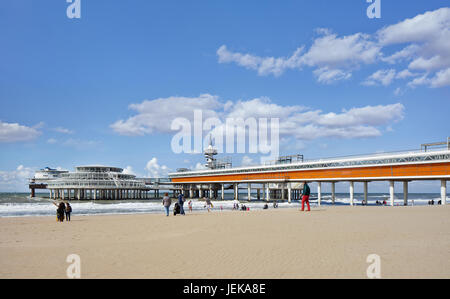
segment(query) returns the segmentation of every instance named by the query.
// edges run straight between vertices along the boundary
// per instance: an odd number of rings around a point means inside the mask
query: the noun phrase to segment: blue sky
[[[195,101],[202,95],[208,95],[207,108],[214,114],[223,115],[229,112],[223,105],[228,102],[232,113],[243,107],[246,116],[259,116],[250,113],[254,103],[268,109],[277,108],[287,118],[305,118],[307,112],[315,112],[311,125],[294,120],[301,127],[301,134],[286,135],[280,147],[280,154],[304,153],[306,159],[418,148],[421,143],[444,140],[449,134],[450,89],[449,24],[448,1],[382,1],[382,19],[369,19],[366,14],[368,3],[364,0],[340,1],[131,1],[81,0],[81,19],[69,19],[66,15],[67,1],[6,0],[0,3],[0,35],[2,39],[0,50],[0,191],[24,190],[24,178],[35,170],[46,166],[70,169],[79,164],[106,164],[126,168],[139,175],[162,173],[181,167],[194,167],[203,160],[202,155],[174,154],[169,146],[174,133],[167,131],[177,108],[192,114],[192,106],[182,104],[184,99]],[[234,155],[233,164],[240,165],[244,156],[251,161],[259,160],[256,155]],[[338,120],[356,117],[353,124],[341,125]],[[147,112],[151,107],[174,113]],[[282,66],[270,65],[270,58],[278,59]],[[146,112],[130,108],[131,104],[141,105]],[[352,137],[342,132],[361,132],[360,136]],[[319,47],[326,40],[331,47]],[[152,107],[145,106],[158,99]],[[140,134],[133,133],[138,126]],[[323,125],[327,119],[333,123]],[[300,48],[298,56],[293,53]]]

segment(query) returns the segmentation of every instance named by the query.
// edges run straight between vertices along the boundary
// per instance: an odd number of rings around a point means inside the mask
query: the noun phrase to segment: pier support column
[[[270,201],[270,190],[269,186],[270,187],[269,183],[267,183],[266,186],[266,201]]]
[[[390,199],[390,205],[393,206],[394,206],[394,181],[389,181],[390,185],[389,187]]]
[[[292,194],[291,183],[288,183],[288,202],[290,205],[292,198]]]
[[[199,197],[202,198],[203,198],[203,191],[202,186],[200,186],[199,193]]]
[[[332,182],[331,185],[331,193],[332,203],[334,206],[335,202],[335,182]]]
[[[224,200],[224,184],[221,184],[221,199]]]
[[[209,198],[212,199],[213,197],[213,189],[211,183],[209,186]]]
[[[368,183],[366,180],[364,183],[364,204],[367,205],[368,205]]]
[[[194,196],[193,187],[194,186],[190,185],[189,194],[189,198],[191,198],[191,200]]]
[[[403,184],[403,191],[404,205],[407,206],[408,204],[408,181],[404,181]]]
[[[237,200],[239,200],[239,193],[238,184],[235,184],[234,187],[234,198]]]
[[[251,201],[251,184],[248,184],[248,189],[247,187],[248,191],[247,189],[248,193],[248,201]]]
[[[446,205],[447,203],[446,204],[447,196],[447,187],[446,180],[441,180],[441,203],[442,205]]]
[[[317,190],[318,198],[318,206],[321,206],[321,182],[318,182]]]
[[[353,206],[354,204],[354,183],[352,180],[350,183],[350,205]]]

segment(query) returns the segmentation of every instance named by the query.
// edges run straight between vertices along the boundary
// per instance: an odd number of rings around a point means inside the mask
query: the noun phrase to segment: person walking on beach
[[[206,207],[208,210],[209,213],[211,208],[212,208],[212,204],[210,198],[205,198],[206,203]]]
[[[233,206],[233,210],[239,210],[239,201],[240,200],[236,199],[235,198]]]
[[[189,212],[192,212],[192,200],[189,200],[188,203]]]
[[[178,203],[180,207],[180,213],[181,215],[185,215],[184,209],[184,205],[183,207],[185,200],[184,196],[181,192],[178,197]]]
[[[169,216],[169,209],[171,205],[172,202],[171,201],[170,196],[169,198],[168,193],[165,193],[162,201],[164,207],[166,212],[166,216]]]
[[[70,217],[72,210],[72,208],[68,202],[66,205],[65,211],[66,221],[70,221]]]
[[[306,202],[308,210],[306,211],[310,211],[309,197],[310,195],[310,189],[307,183],[305,182],[303,187],[302,194],[302,207],[301,211],[304,211],[304,205]]]

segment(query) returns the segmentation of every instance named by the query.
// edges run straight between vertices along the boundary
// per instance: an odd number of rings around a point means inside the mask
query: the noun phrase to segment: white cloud
[[[158,161],[156,157],[153,157],[152,159],[147,162],[145,169],[148,173],[148,177],[155,178],[161,177],[165,177],[167,176],[169,172],[169,168],[167,166],[163,165],[159,165]]]
[[[434,88],[446,86],[450,86],[450,68],[446,68],[448,69],[442,70],[436,73],[435,77],[432,78],[430,82],[432,88],[433,87]]]
[[[427,42],[441,36],[442,31],[448,31],[450,27],[450,8],[445,7],[434,11],[429,11],[423,14],[420,14],[412,18],[406,19],[396,24],[385,27],[377,32],[378,37],[381,43],[385,45],[412,42]]]
[[[58,128],[54,128],[53,131],[55,131],[59,133],[66,134],[71,134],[75,133],[71,130],[61,127],[56,127]]]
[[[53,138],[49,138],[47,141],[47,143],[52,144],[56,144],[57,142],[57,140]]]
[[[396,96],[400,96],[404,94],[404,90],[401,88],[399,87],[394,90],[394,95]]]
[[[233,62],[248,69],[256,70],[259,75],[267,75],[271,74],[275,76],[279,76],[286,71],[284,70],[290,69],[301,68],[302,63],[300,59],[303,47],[298,48],[290,57],[281,57],[277,58],[273,57],[261,57],[249,54],[245,54],[234,52],[229,51],[225,45],[222,45],[217,51],[218,59],[219,63],[228,63]]]
[[[411,43],[402,50],[389,57],[383,59],[390,63],[394,63],[400,60],[410,60],[408,68],[412,70],[418,70],[436,73],[434,79],[429,79],[428,75],[424,75],[411,81],[408,86],[412,87],[420,85],[427,85],[430,87],[442,87],[450,85],[445,78],[445,70],[450,67],[450,8],[446,7],[431,11],[418,15],[412,18],[406,19],[396,24],[384,28],[378,31],[377,35],[381,44],[385,46],[390,45]]]
[[[320,83],[329,84],[336,82],[336,81],[345,80],[349,79],[352,75],[351,72],[341,71],[343,70],[337,69],[329,69],[328,67],[324,67],[322,68],[317,69],[313,72],[316,77],[317,77],[317,81]]]
[[[340,37],[335,34],[328,33],[316,39],[315,39],[309,51],[302,56],[302,59],[304,63],[310,66],[328,67],[332,69],[338,67],[354,67],[362,64],[369,64],[374,62],[380,54],[380,46],[371,40],[370,35],[361,33]]]
[[[424,85],[428,85],[430,83],[430,79],[428,78],[428,74],[425,74],[420,77],[418,77],[414,79],[407,84],[409,86],[407,87],[415,88],[417,86]]]
[[[390,85],[395,78],[396,74],[396,72],[393,68],[388,70],[379,70],[374,73],[367,78],[362,84],[364,85],[371,86],[379,84],[382,84],[383,86],[387,86]]]
[[[396,76],[396,79],[405,79],[405,78],[418,76],[420,74],[410,72],[408,69],[405,69],[405,70],[398,72]]]
[[[225,105],[219,102],[217,96],[208,96],[214,100],[215,109],[208,107],[208,112],[203,114],[216,116],[223,124],[218,130],[224,130],[227,118],[237,119],[260,118],[279,118],[280,137],[293,136],[298,139],[315,139],[323,137],[350,138],[359,138],[379,136],[381,132],[378,127],[387,126],[402,119],[404,112],[404,106],[399,104],[359,107],[352,108],[338,113],[332,112],[324,113],[320,110],[314,110],[300,105],[286,106],[275,104],[268,98],[257,98],[246,101],[229,102]],[[179,116],[166,109],[162,109],[156,113],[157,117],[153,118],[145,111],[129,118],[145,120],[138,123],[127,120],[122,122],[128,124],[129,133],[139,131],[141,127],[152,128],[148,130],[144,130],[143,134],[176,132],[168,130],[173,119]],[[193,101],[187,101],[183,106],[183,118],[192,119],[194,109],[198,109],[198,105],[192,105]],[[169,106],[172,100],[168,98],[164,101],[158,100],[159,106]],[[144,101],[145,105],[151,105],[151,101]],[[159,124],[163,118],[164,125]],[[133,128],[134,124],[139,128]]]
[[[126,120],[119,120],[110,126],[114,131],[122,135],[132,136],[150,134],[156,132],[171,133],[171,122],[176,118],[185,118],[189,120],[193,120],[193,115],[192,110],[201,109],[203,113],[203,118],[213,117],[217,117],[216,109],[220,109],[224,106],[218,101],[218,97],[208,94],[203,94],[198,97],[176,97],[160,98],[153,100],[146,100],[138,104],[131,104],[128,108],[138,113]]]
[[[256,165],[255,161],[250,157],[246,155],[242,157],[241,166],[249,166]]]
[[[127,166],[127,167],[123,169],[123,173],[126,174],[136,175],[136,174],[131,166]]]
[[[315,39],[310,49],[303,55],[304,46],[300,47],[289,57],[262,57],[254,55],[229,51],[225,45],[221,46],[217,51],[218,59],[219,63],[228,63],[233,62],[248,69],[255,70],[261,75],[271,75],[279,76],[288,69],[300,69],[305,65],[318,68],[315,72],[318,82],[328,84],[335,81],[348,79],[351,75],[350,69],[357,67],[362,63],[373,63],[380,54],[380,47],[374,42],[370,40],[370,35],[359,33],[341,37],[331,33],[330,30],[321,28],[315,31],[322,35]]]
[[[401,50],[387,57],[382,57],[381,60],[387,62],[391,64],[393,64],[406,60],[411,60],[414,54],[417,53],[420,48],[418,45],[413,44],[407,46]]]
[[[29,127],[15,123],[9,123],[0,121],[0,142],[6,143],[21,142],[34,140],[36,138],[42,134],[38,129],[41,125],[39,124],[34,127]]]
[[[382,28],[373,34],[357,33],[343,36],[339,36],[326,28],[317,28],[316,33],[320,35],[314,39],[309,49],[304,52],[305,46],[299,46],[290,57],[266,57],[230,51],[224,44],[217,51],[219,63],[235,63],[248,69],[257,71],[259,75],[270,75],[279,76],[289,69],[301,70],[307,66],[316,68],[313,72],[318,82],[326,84],[349,79],[354,71],[365,65],[385,62],[393,66],[407,61],[409,70],[435,72],[435,80],[430,80],[423,84],[432,87],[441,87],[448,86],[445,70],[450,67],[450,7],[433,10]],[[378,85],[387,86],[391,84],[393,79],[401,79],[420,75],[413,72],[407,73],[403,70],[401,74],[394,68],[393,71],[399,73],[397,77],[392,77],[392,70],[385,74],[379,73],[374,73],[374,78],[365,81],[364,85]],[[385,50],[389,51],[389,47],[394,45],[402,45],[404,48],[386,56],[381,52]],[[415,86],[413,82],[408,86]]]
[[[24,191],[28,191],[28,179],[34,176],[35,169],[30,167],[26,167],[20,164],[15,170],[9,171],[0,171],[0,190],[5,192]]]

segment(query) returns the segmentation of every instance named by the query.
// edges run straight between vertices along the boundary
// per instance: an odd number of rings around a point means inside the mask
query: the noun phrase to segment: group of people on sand
[[[177,200],[174,206],[174,215],[181,214],[181,215],[185,215],[184,206],[185,201],[186,201],[184,196],[183,194],[179,194],[177,198]],[[163,199],[162,198],[162,203],[166,213],[166,216],[169,216],[170,208],[172,201],[168,193],[165,193]],[[192,200],[188,200],[188,206],[189,212],[192,212]],[[213,205],[210,202],[211,206]]]
[[[67,222],[71,220],[71,216],[72,208],[70,204],[71,203],[66,202],[68,203],[61,202],[58,204],[55,202],[52,203],[57,207],[56,213],[58,222],[63,222],[65,218]]]
[[[304,211],[305,203],[307,207],[307,211],[310,211],[309,197],[310,195],[310,189],[309,185],[305,182],[303,186],[302,195],[302,204],[301,211]],[[180,214],[185,215],[184,207],[185,199],[184,195],[181,192],[178,196],[174,206],[174,215]],[[169,216],[170,210],[172,203],[172,199],[170,198],[168,193],[165,193],[162,202],[166,215]],[[233,210],[239,210],[248,211],[251,209],[248,207],[244,204],[240,205],[239,201],[235,198],[233,205]],[[213,205],[210,198],[203,197],[204,203],[205,201],[204,207],[210,212],[213,207]],[[188,200],[188,208],[191,213],[192,211],[192,200]],[[273,207],[278,208],[277,200],[273,202]],[[266,203],[262,209],[268,209],[268,205]]]
[[[428,201],[428,205],[434,205],[435,203],[436,202],[432,199],[433,200]],[[442,204],[442,201],[440,200],[438,200],[437,204],[440,205]]]
[[[377,200],[376,203],[376,205],[386,205],[387,204],[386,200],[380,201]]]

